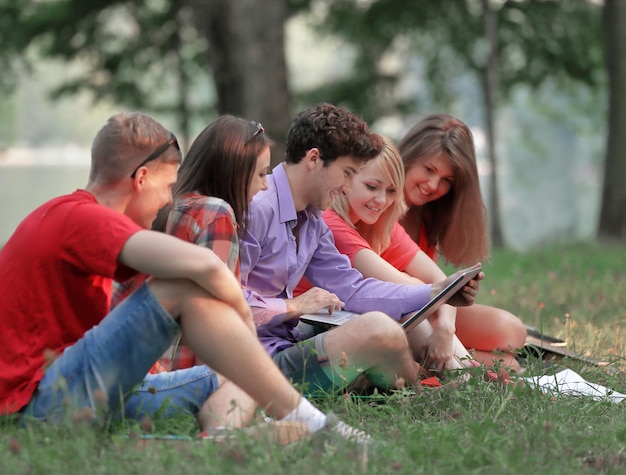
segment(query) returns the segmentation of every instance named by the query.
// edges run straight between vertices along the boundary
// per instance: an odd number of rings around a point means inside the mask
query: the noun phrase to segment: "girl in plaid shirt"
[[[274,144],[260,123],[246,120],[225,114],[210,123],[193,142],[178,172],[178,179],[173,190],[174,205],[162,209],[153,225],[153,229],[168,233],[186,241],[207,247],[215,252],[239,279],[239,237],[246,227],[248,204],[257,192],[267,188],[266,179],[270,164],[270,149]],[[182,369],[202,364],[179,336],[152,368],[152,373]],[[129,281],[116,283],[112,301],[112,307],[117,305],[143,283],[147,276],[139,275]]]

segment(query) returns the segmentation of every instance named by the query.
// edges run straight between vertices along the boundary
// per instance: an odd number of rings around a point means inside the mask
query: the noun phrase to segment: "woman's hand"
[[[473,304],[478,293],[479,287],[479,281],[485,278],[485,273],[477,270],[481,268],[481,263],[479,263],[467,269],[460,270],[446,278],[445,280],[433,283],[431,290],[431,297],[433,297],[450,284],[457,278],[459,274],[475,268],[477,273],[475,277],[471,280],[460,290],[447,300],[447,303],[454,306],[469,306]]]

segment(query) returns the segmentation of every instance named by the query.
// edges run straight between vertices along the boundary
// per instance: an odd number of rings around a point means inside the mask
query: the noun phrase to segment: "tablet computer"
[[[455,278],[426,304],[420,309],[405,315],[401,318],[399,322],[406,332],[416,325],[417,325],[434,313],[440,306],[444,304],[454,295],[464,287],[482,271],[482,266],[473,266],[456,273]],[[341,310],[336,311],[330,316],[327,311],[323,311],[313,314],[305,314],[300,317],[300,321],[317,326],[330,327],[340,326],[362,314],[358,313]]]

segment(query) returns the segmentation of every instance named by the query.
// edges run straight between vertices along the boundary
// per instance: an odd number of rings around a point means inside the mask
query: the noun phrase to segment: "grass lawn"
[[[387,442],[383,449],[370,450],[367,459],[346,447],[320,452],[306,442],[279,447],[241,435],[236,443],[222,446],[200,441],[179,442],[155,441],[141,448],[133,435],[143,432],[141,426],[93,428],[77,421],[60,427],[32,426],[22,430],[11,419],[0,420],[0,474],[112,473],[147,474],[197,473],[312,474],[392,473],[457,474],[549,474],[626,473],[626,402],[618,404],[586,398],[547,396],[526,386],[504,386],[485,382],[476,375],[463,385],[401,392],[368,398],[329,397],[315,401],[322,409],[335,411],[344,421],[369,431],[376,439]],[[626,245],[592,244],[553,247],[525,254],[508,251],[495,251],[492,260],[483,264],[487,278],[482,282],[478,302],[505,308],[520,316],[524,322],[567,341],[570,349],[610,364],[603,368],[572,360],[557,363],[575,370],[587,379],[626,394],[626,270]],[[153,421],[152,428],[159,434],[193,435],[197,430],[193,420],[182,418],[172,421]],[[528,363],[527,376],[554,369],[532,358]]]

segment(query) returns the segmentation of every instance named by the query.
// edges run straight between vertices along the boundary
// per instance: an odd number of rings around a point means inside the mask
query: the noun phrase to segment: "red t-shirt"
[[[420,229],[419,242],[418,241],[419,248],[423,251],[433,260],[435,260],[436,248],[429,243],[426,234],[426,230],[423,224]]]
[[[352,264],[357,253],[363,249],[372,249],[370,244],[360,235],[358,231],[351,226],[336,213],[332,210],[328,209],[323,212],[322,216],[324,220],[333,234],[335,245],[340,252],[348,256]],[[396,223],[393,229],[390,244],[380,255],[384,260],[388,262],[398,270],[403,271],[416,255],[420,248],[410,237],[399,223]],[[294,297],[311,288],[311,284],[304,277],[294,291]]]
[[[113,279],[125,280],[136,272],[118,263],[117,258],[123,246],[130,236],[141,229],[125,215],[98,204],[94,196],[82,189],[74,193],[51,200],[34,211],[23,220],[0,252],[0,363],[0,414],[16,412],[28,403],[43,375],[44,352],[59,353],[82,337],[85,332],[97,324],[108,314]]]

